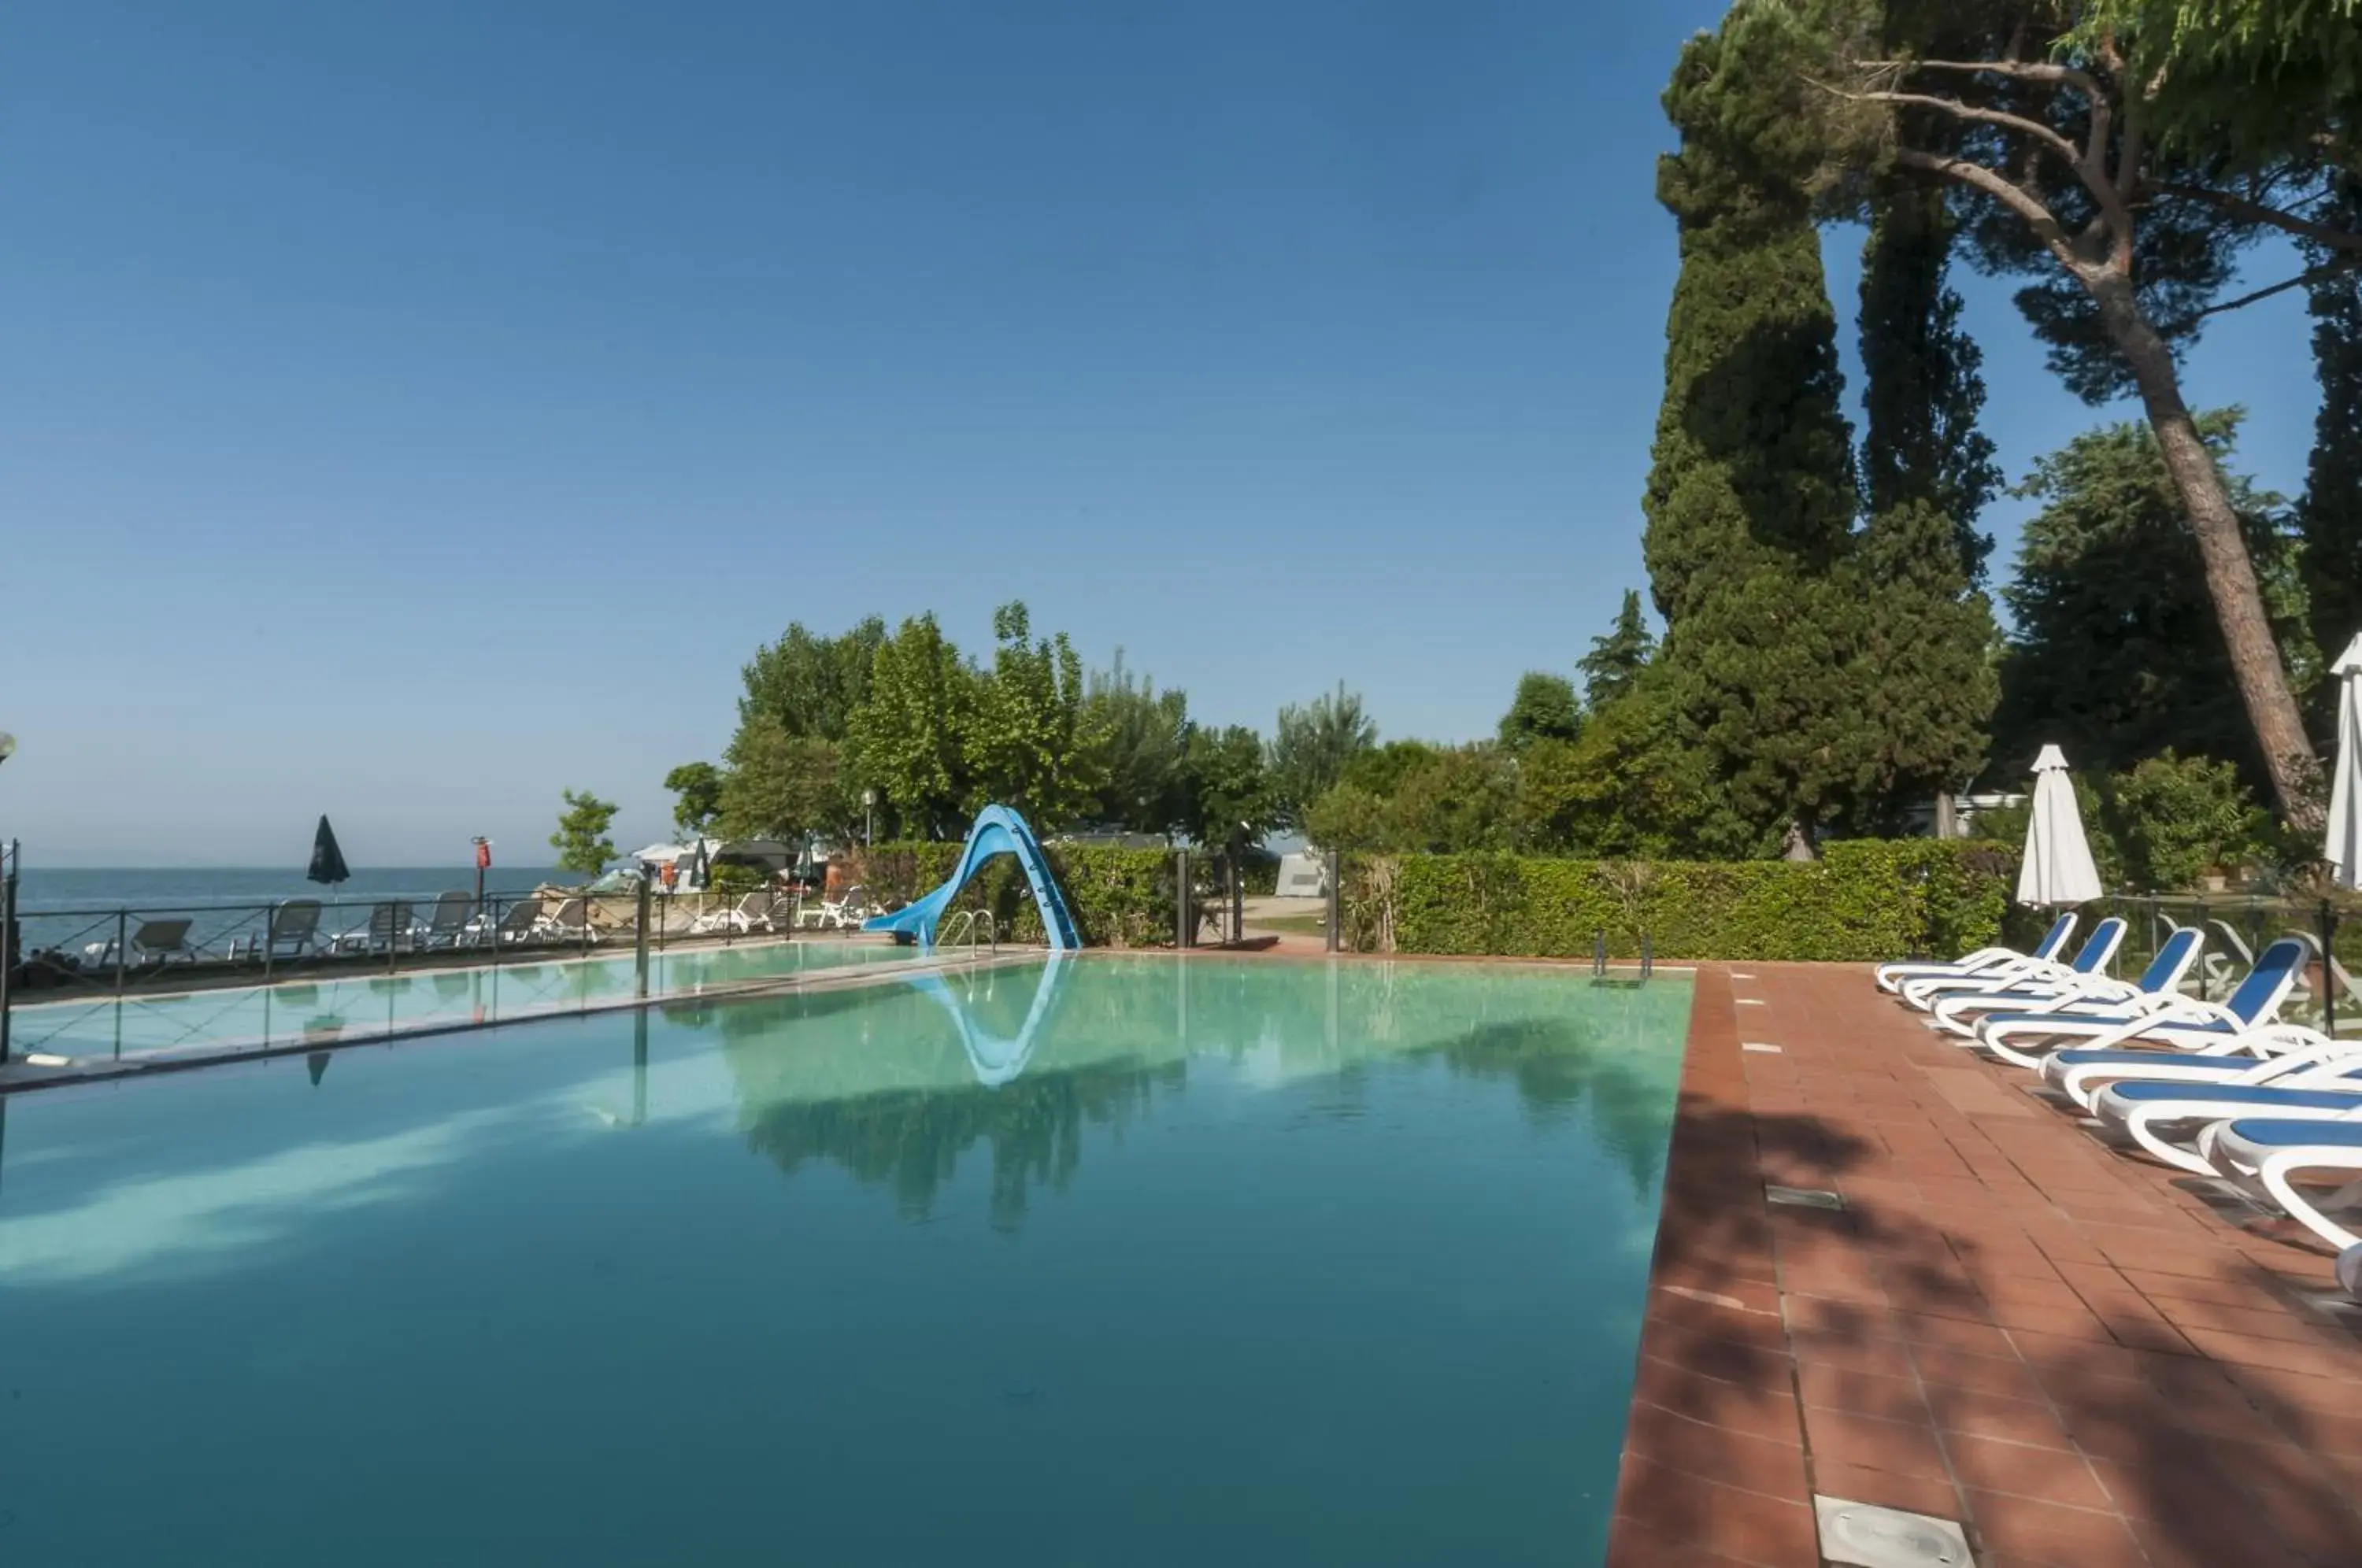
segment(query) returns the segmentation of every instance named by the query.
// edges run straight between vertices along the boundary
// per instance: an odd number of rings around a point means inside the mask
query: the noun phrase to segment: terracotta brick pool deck
[[[2070,1110],[2027,1092],[2033,1077],[1943,1042],[1853,966],[1739,965],[1700,968],[1610,1548],[1608,1568],[1818,1568],[1814,1493],[1958,1521],[1982,1568],[2267,1568],[2362,1566],[2362,1315],[2340,1311],[2330,1255],[2299,1228],[2099,1141]],[[1766,1185],[1841,1194],[1837,1210],[1768,1203]]]

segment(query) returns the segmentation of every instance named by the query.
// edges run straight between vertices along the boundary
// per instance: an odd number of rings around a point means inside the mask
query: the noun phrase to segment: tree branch
[[[1968,74],[1989,73],[2012,79],[2073,86],[2096,102],[2104,96],[2096,80],[2084,71],[2050,62],[2010,61],[1966,61],[1926,60],[1853,61],[1858,67],[1882,67],[1904,71],[1925,71]]]
[[[1886,91],[1850,92],[1823,87],[1848,101],[1882,103],[1929,108],[1959,118],[1994,125],[2032,137],[2055,152],[2072,168],[2081,168],[2082,155],[2069,138],[2040,122],[2003,111],[1980,108],[1936,95]]]
[[[1896,149],[1895,159],[1898,165],[1960,182],[1991,195],[2023,218],[2065,268],[2081,281],[2090,270],[2058,220],[2039,200],[1999,173],[1970,160],[1904,148]]]
[[[2345,231],[2310,222],[2295,215],[2222,191],[2170,182],[2147,182],[2145,189],[2155,193],[2195,201],[2244,219],[2271,226],[2342,251],[2362,252],[2362,233]]]
[[[2160,329],[2162,336],[2180,336],[2195,330],[2200,322],[2210,316],[2236,310],[2324,278],[2362,267],[2362,253],[2352,257],[2344,257],[2235,299],[2202,308],[2170,326]]]
[[[2084,73],[2075,72],[2092,94],[2091,145],[2080,150],[2070,138],[2048,126],[2022,116],[1965,105],[1937,95],[1886,91],[1848,92],[1816,82],[1812,84],[1846,100],[1925,107],[1969,121],[1991,124],[2023,134],[2058,156],[2085,185],[2099,208],[2100,217],[2090,238],[2097,239],[2100,226],[2110,231],[2109,260],[2118,271],[2130,271],[2135,223],[2127,204],[2108,171],[2106,160],[2110,106],[2095,83]]]

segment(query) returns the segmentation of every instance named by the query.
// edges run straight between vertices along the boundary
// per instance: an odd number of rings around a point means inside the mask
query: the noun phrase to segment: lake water
[[[17,1565],[819,1562],[1008,1564],[1597,1564],[1604,1550],[1690,992],[1680,974],[1631,988],[1528,968],[1094,956],[827,993],[560,1020],[336,1055],[317,1082],[299,1057],[0,1100],[0,1399],[10,1461],[0,1471],[0,1558]]]

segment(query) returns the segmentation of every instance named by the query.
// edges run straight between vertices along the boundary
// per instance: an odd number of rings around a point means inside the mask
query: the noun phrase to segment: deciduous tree
[[[667,772],[662,787],[675,795],[674,826],[684,837],[702,834],[712,823],[719,812],[723,780],[722,771],[711,763],[700,761],[681,765]]]
[[[1564,677],[1542,671],[1529,671],[1519,679],[1510,707],[1498,724],[1497,733],[1500,744],[1513,754],[1521,753],[1538,740],[1569,741],[1581,733],[1582,711],[1572,682]]]
[[[1341,680],[1335,690],[1303,705],[1289,704],[1280,709],[1268,758],[1274,805],[1283,825],[1300,825],[1308,806],[1334,787],[1356,759],[1376,744],[1377,725],[1366,715],[1360,696],[1347,691]]]
[[[559,814],[557,828],[548,842],[557,854],[556,865],[557,869],[595,874],[617,856],[616,845],[606,836],[619,808],[615,803],[600,800],[590,791],[562,790],[564,808]]]

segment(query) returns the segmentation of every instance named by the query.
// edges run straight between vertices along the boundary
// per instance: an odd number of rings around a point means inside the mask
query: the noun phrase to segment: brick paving
[[[1907,1509],[1959,1522],[1981,1568],[2354,1568],[2362,1563],[2362,1327],[2306,1299],[2335,1291],[2330,1256],[2299,1227],[2201,1195],[2198,1183],[2101,1143],[2069,1110],[2026,1092],[2033,1077],[1943,1042],[1853,966],[1739,965],[1700,969],[1608,1561],[1609,1568],[1819,1568],[1813,1493]],[[1768,1204],[1766,1185],[1841,1193],[1842,1211]]]

